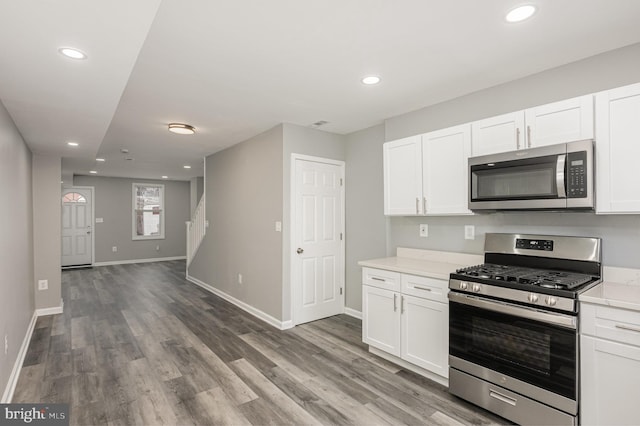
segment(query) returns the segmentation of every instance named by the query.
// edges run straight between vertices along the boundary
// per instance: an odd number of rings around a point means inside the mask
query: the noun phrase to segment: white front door
[[[62,234],[61,251],[62,255],[61,264],[63,266],[88,265],[92,264],[92,260],[93,242],[92,237],[93,233],[92,224],[93,220],[92,205],[92,188],[71,187],[63,189],[62,194]]]
[[[292,284],[293,290],[294,324],[299,324],[342,313],[344,308],[344,185],[344,163],[330,160],[294,156],[293,225],[293,237]]]

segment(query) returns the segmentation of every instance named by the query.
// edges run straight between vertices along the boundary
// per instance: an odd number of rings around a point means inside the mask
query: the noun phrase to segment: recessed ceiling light
[[[169,123],[168,126],[169,131],[177,134],[186,135],[191,135],[195,133],[195,128],[192,126],[187,124],[179,123]]]
[[[532,5],[524,5],[515,8],[508,12],[505,18],[507,22],[514,23],[523,21],[533,16],[536,11],[536,7]]]
[[[168,179],[168,176],[164,175],[163,174],[162,179]]]
[[[183,168],[187,169],[191,169],[191,166],[189,165],[184,165]]]
[[[381,81],[380,77],[376,76],[367,76],[361,79],[362,83],[366,85],[373,85],[377,84]]]
[[[73,59],[82,60],[87,58],[87,55],[83,52],[75,48],[67,47],[63,47],[58,50],[59,52],[60,53],[66,57]]]
[[[67,142],[67,145],[72,147],[76,147],[80,145],[76,142]]]
[[[96,161],[99,162],[105,162],[105,159],[103,158],[96,158]]]
[[[97,171],[93,170],[92,170],[88,173],[93,174],[97,174]]]

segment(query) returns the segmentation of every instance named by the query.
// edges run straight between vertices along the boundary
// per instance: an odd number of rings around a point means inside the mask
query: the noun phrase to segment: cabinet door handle
[[[431,292],[433,290],[430,288],[422,287],[418,286],[414,286],[413,288],[420,290]]]
[[[516,135],[517,149],[520,149],[520,128],[517,128],[516,131]]]
[[[405,313],[404,312],[404,296],[401,295],[401,314]]]
[[[377,281],[386,282],[386,280],[382,278],[374,277],[369,277],[373,280]]]
[[[398,294],[394,293],[394,312],[398,311],[397,310],[397,295]]]
[[[615,328],[631,331],[638,332],[640,332],[640,327],[635,327],[623,324],[615,324]]]
[[[531,148],[532,144],[531,137],[531,130],[530,126],[527,126],[527,143],[529,148]]]
[[[427,202],[426,197],[423,197],[423,214],[426,214],[427,212]]]
[[[419,199],[420,198],[416,197],[416,214],[419,214]]]

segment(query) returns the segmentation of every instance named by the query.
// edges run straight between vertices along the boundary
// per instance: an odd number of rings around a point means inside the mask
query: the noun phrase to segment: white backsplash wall
[[[603,265],[610,266],[640,269],[640,215],[611,215],[603,216],[585,212],[501,212],[458,217],[389,217],[389,229],[387,243],[387,254],[393,256],[397,247],[406,247],[477,254],[483,253],[485,234],[493,232],[597,237],[602,238]],[[464,225],[475,225],[475,240],[464,239]],[[419,237],[419,224],[428,224],[428,237]]]

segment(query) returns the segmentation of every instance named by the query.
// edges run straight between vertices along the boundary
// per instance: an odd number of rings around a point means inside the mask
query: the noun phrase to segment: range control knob
[[[467,290],[468,286],[468,283],[466,282],[460,282],[459,287],[462,290]]]
[[[547,304],[549,306],[555,306],[557,301],[557,300],[555,297],[549,296],[545,298],[545,304]]]
[[[480,284],[473,284],[473,289],[472,287],[473,292],[477,292],[476,293],[480,292],[482,287],[481,286]]]
[[[531,303],[537,303],[539,299],[539,297],[538,295],[534,293],[530,293],[528,296],[528,301]]]

